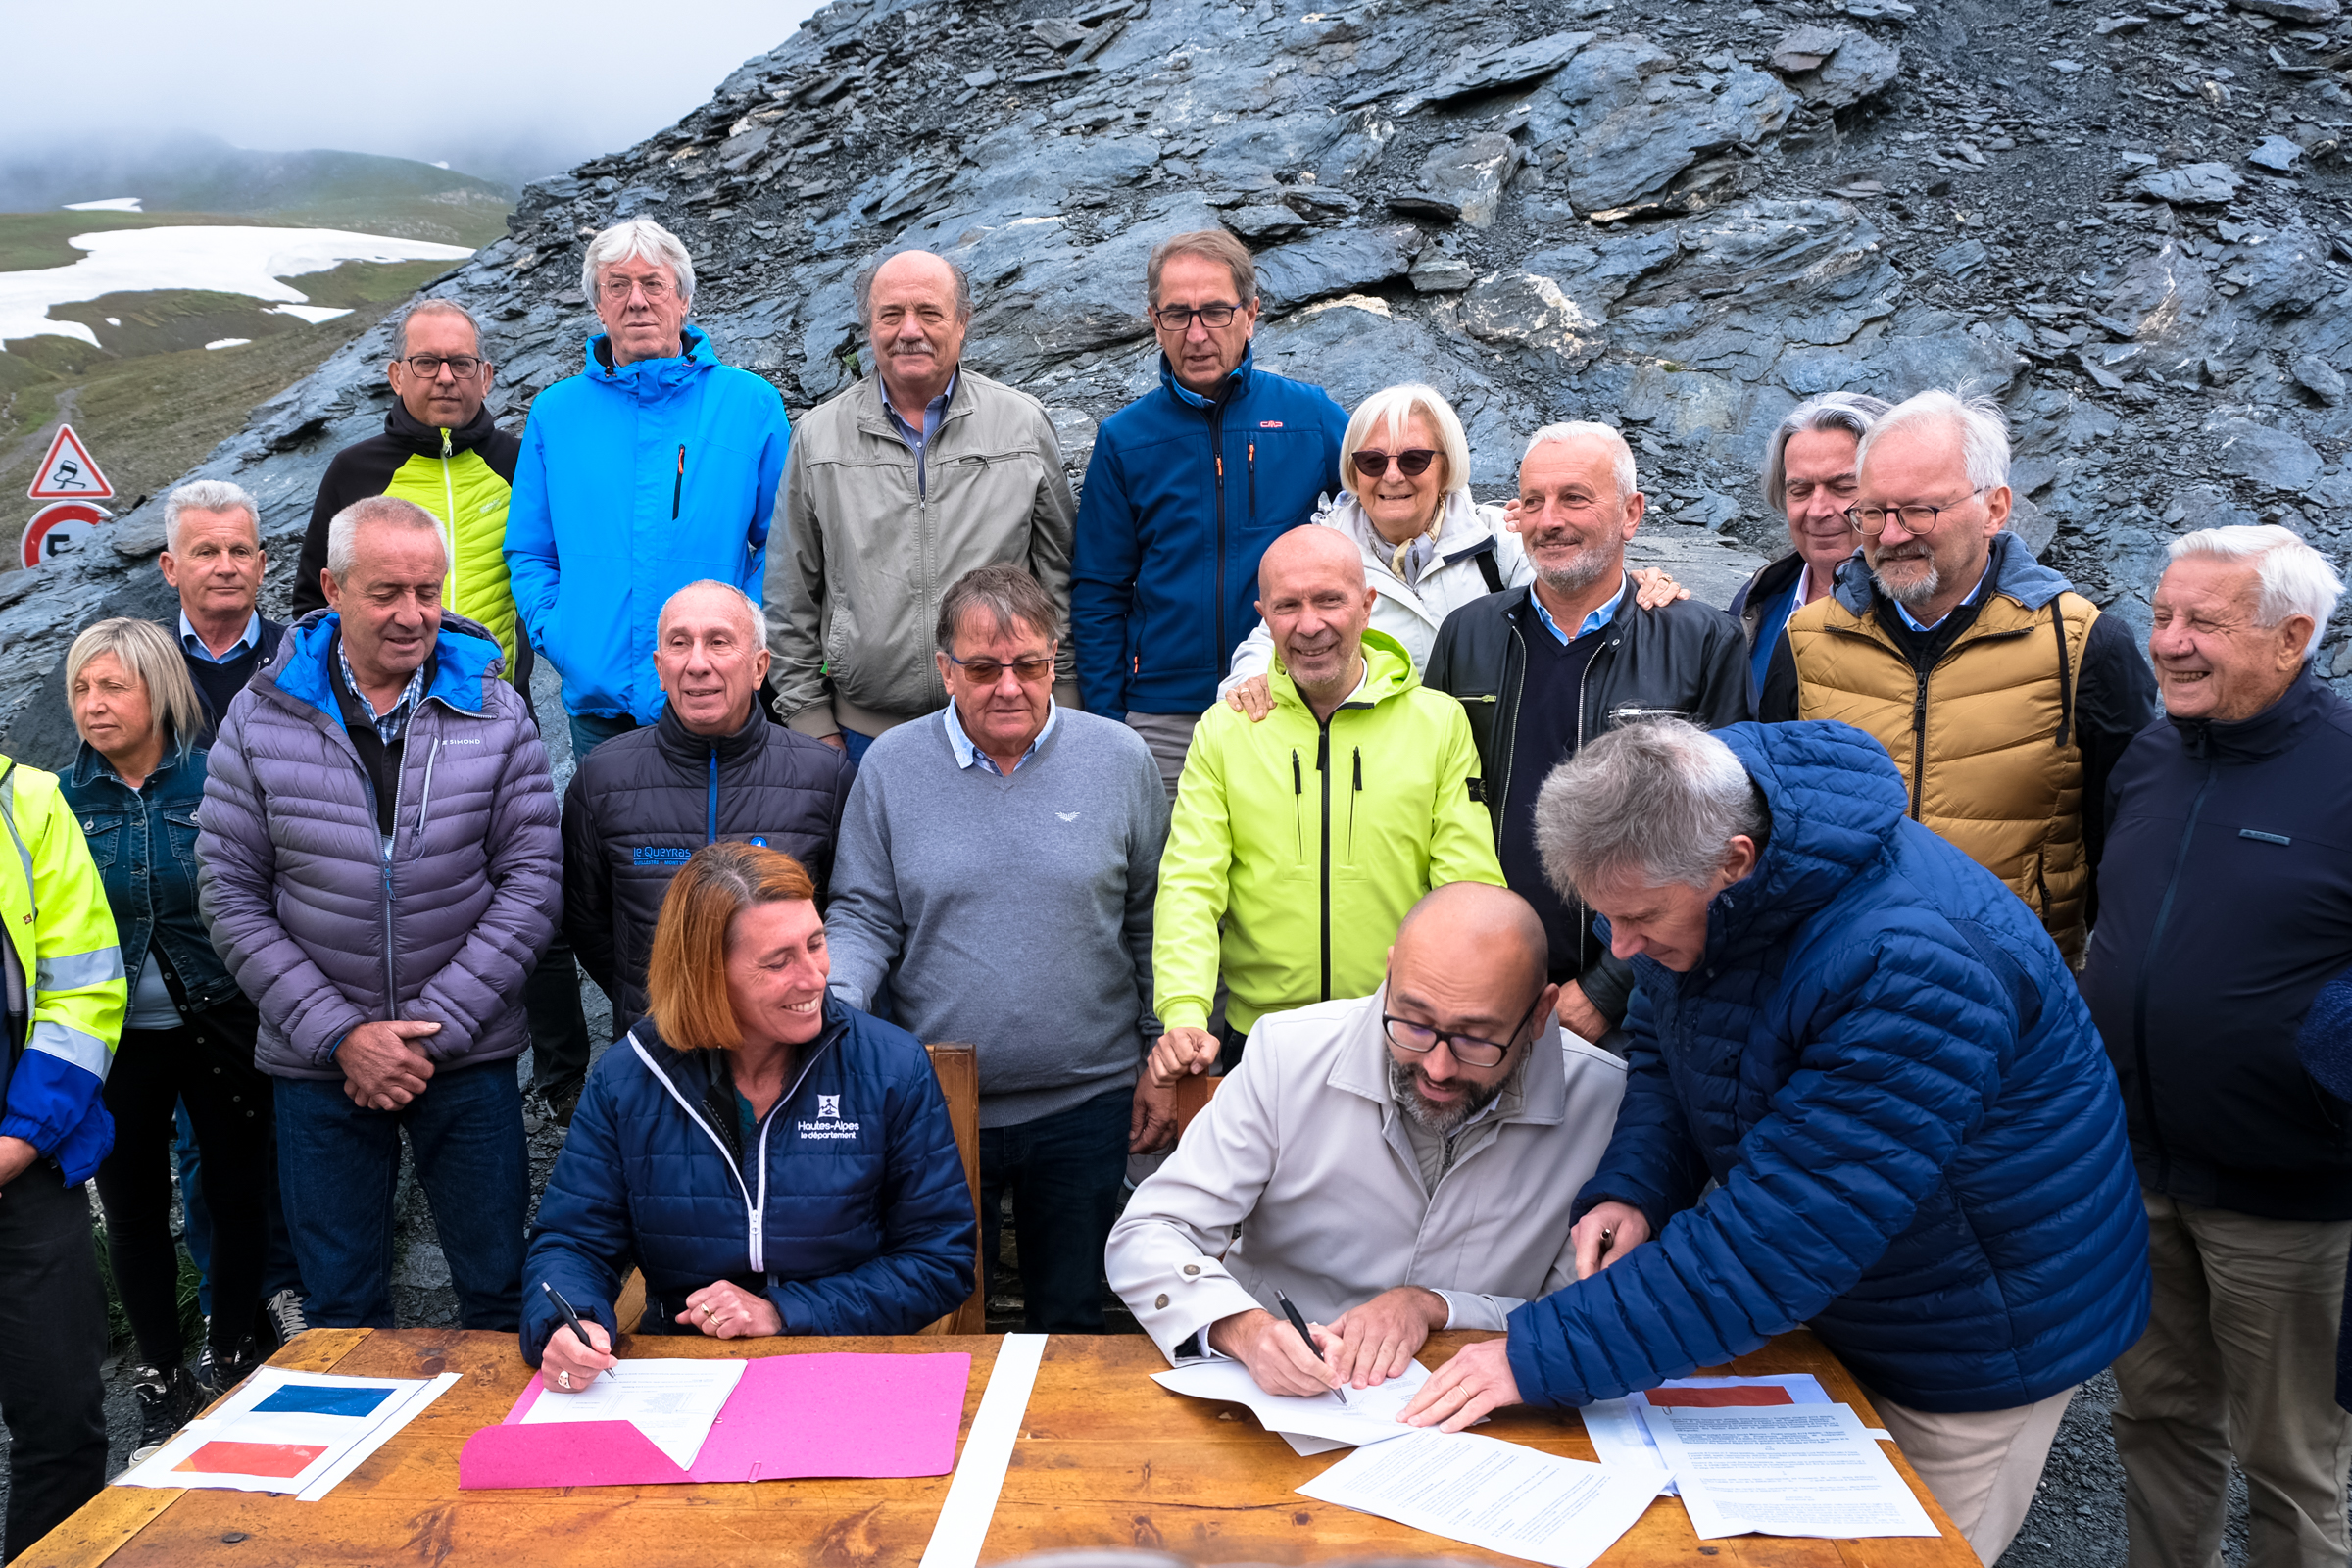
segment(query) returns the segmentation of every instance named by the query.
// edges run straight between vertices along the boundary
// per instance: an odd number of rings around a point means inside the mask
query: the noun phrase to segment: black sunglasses
[[[1394,454],[1395,464],[1401,474],[1408,476],[1417,476],[1425,472],[1441,454],[1430,449],[1412,449]],[[1371,449],[1359,449],[1352,455],[1351,462],[1357,473],[1376,479],[1386,473],[1393,454]]]

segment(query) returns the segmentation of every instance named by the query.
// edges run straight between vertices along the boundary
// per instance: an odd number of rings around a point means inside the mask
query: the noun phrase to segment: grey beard
[[[1418,1092],[1413,1079],[1414,1069],[1391,1057],[1389,1063],[1392,1096],[1401,1111],[1422,1129],[1442,1137],[1449,1135],[1522,1080],[1528,1056],[1524,1054],[1506,1077],[1481,1091],[1471,1093],[1455,1105],[1442,1107],[1428,1102]]]
[[[1916,607],[1933,599],[1940,587],[1940,574],[1931,558],[1926,573],[1911,584],[1902,588],[1891,587],[1874,565],[1872,569],[1873,580],[1879,591],[1907,608]]]
[[[1566,595],[1579,592],[1599,580],[1613,565],[1613,558],[1605,548],[1595,547],[1577,553],[1565,565],[1547,570],[1539,568],[1538,575],[1541,582],[1555,593]]]

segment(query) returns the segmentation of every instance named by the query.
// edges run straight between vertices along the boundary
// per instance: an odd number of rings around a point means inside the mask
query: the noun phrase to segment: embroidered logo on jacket
[[[806,1141],[857,1141],[861,1126],[860,1122],[842,1120],[841,1115],[841,1095],[818,1094],[816,1118],[800,1120],[795,1124],[799,1135]]]
[[[633,852],[633,864],[639,866],[657,865],[671,866],[683,866],[690,860],[692,852],[686,848],[674,846],[639,846]]]

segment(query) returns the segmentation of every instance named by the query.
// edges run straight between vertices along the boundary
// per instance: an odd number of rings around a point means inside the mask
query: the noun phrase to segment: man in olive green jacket
[[[866,268],[857,279],[859,318],[867,329],[874,371],[807,416],[796,430],[787,466],[778,530],[790,544],[768,552],[766,602],[776,710],[792,727],[845,749],[855,760],[881,731],[939,710],[948,703],[930,655],[938,605],[946,588],[971,569],[999,563],[1020,566],[1039,580],[1057,607],[1057,702],[1077,706],[1067,617],[1075,506],[1051,422],[1037,400],[959,366],[972,306],[967,280],[956,264],[929,252],[907,250]]]
[[[1262,1014],[1373,992],[1380,985],[1390,937],[1415,903],[1432,888],[1459,880],[1503,884],[1488,813],[1473,790],[1480,763],[1465,714],[1455,699],[1422,686],[1402,646],[1367,625],[1373,598],[1356,545],[1342,533],[1309,525],[1280,536],[1261,559],[1257,608],[1273,638],[1272,710],[1258,723],[1221,703],[1209,708],[1194,733],[1161,863],[1154,914],[1152,973],[1163,1047],[1195,1071],[1230,1052],[1206,1027],[1220,968],[1229,991],[1225,1012],[1233,1050]]]

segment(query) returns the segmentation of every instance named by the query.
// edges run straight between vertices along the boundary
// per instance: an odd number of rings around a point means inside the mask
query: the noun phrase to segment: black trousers
[[[105,1482],[108,1447],[103,1412],[102,1363],[107,1348],[106,1299],[94,1250],[86,1189],[65,1186],[56,1167],[44,1159],[0,1189],[0,1412],[10,1433],[10,1492],[0,1557],[13,1559],[98,1494]]]
[[[230,1350],[254,1330],[268,1245],[269,1160],[273,1132],[271,1082],[254,1067],[251,1038],[233,1025],[209,1018],[170,1031],[124,1030],[105,1084],[104,1100],[116,1125],[115,1146],[95,1177],[107,1216],[109,1250],[118,1287],[143,1361],[169,1371],[184,1358],[177,1297],[177,1255],[170,1223],[175,1105],[186,1104],[200,1152],[211,1233],[208,1252],[215,1345]]]

